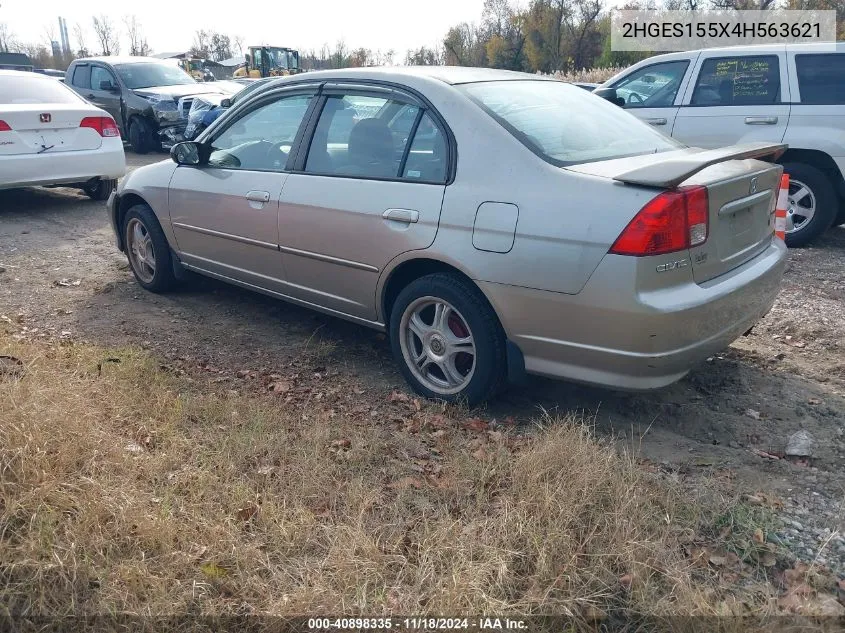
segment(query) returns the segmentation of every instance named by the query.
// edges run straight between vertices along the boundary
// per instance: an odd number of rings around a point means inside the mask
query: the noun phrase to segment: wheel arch
[[[118,204],[113,212],[115,214],[114,221],[114,225],[117,229],[118,243],[120,250],[125,252],[125,241],[123,233],[123,225],[126,214],[131,207],[142,204],[153,209],[146,200],[136,193],[132,192],[127,192],[120,196]]]
[[[379,315],[387,327],[389,327],[391,311],[394,303],[402,289],[412,282],[426,275],[437,273],[449,273],[457,275],[475,287],[488,304],[501,325],[501,319],[490,300],[468,272],[455,262],[437,258],[428,254],[412,253],[405,258],[394,261],[388,271],[384,276],[378,292],[378,307]]]
[[[790,147],[777,161],[779,164],[796,163],[802,163],[816,168],[823,172],[830,180],[837,196],[841,200],[845,200],[845,179],[838,166],[831,156],[823,151]]]

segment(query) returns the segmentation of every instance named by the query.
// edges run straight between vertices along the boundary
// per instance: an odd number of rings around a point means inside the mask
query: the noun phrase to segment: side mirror
[[[620,107],[624,107],[626,101],[622,98],[617,96],[616,90],[613,88],[597,88],[592,93]]]
[[[118,88],[109,80],[102,80],[99,85],[99,89],[103,91],[113,92],[117,92]]]
[[[173,161],[179,165],[190,166],[199,166],[202,161],[201,144],[192,141],[178,142],[171,149],[170,154]]]
[[[231,98],[225,98],[221,100],[220,107],[225,108],[223,109],[231,107],[232,103],[232,102]]]

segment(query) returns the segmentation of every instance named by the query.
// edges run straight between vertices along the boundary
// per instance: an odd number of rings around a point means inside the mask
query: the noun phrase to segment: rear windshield
[[[657,131],[615,105],[580,88],[564,82],[543,80],[516,80],[465,84],[458,87],[521,142],[546,161],[561,166],[674,150],[682,145]]]
[[[79,104],[82,100],[72,91],[63,84],[55,79],[42,75],[31,75],[21,72],[19,76],[12,77],[5,75],[0,77],[0,104]]]
[[[116,65],[115,69],[128,89],[137,89],[164,86],[192,84],[197,82],[179,67],[165,63],[137,63]]]

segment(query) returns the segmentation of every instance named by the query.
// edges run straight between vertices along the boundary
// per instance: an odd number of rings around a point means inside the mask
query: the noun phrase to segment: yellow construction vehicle
[[[245,64],[239,67],[233,74],[233,78],[260,78],[276,76],[284,76],[296,74],[302,71],[300,65],[299,54],[297,50],[285,47],[269,46],[250,46],[249,51],[245,56]]]
[[[204,60],[199,58],[184,58],[178,60],[179,66],[187,73],[193,77],[196,81],[213,81],[214,77],[209,70],[204,67]]]

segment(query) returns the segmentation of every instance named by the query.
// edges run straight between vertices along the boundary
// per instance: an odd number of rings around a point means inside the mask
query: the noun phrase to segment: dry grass
[[[215,384],[200,375],[178,375],[139,351],[25,343],[0,337],[0,351],[25,359],[26,376],[0,382],[0,614],[185,613],[224,614],[386,613],[473,614],[556,613],[583,619],[602,612],[625,612],[628,616],[724,613],[725,591],[715,585],[713,571],[693,566],[679,544],[700,524],[700,505],[600,442],[576,418],[552,419],[526,434],[508,426],[492,427],[457,410],[444,410],[395,393],[390,398],[326,374],[243,378],[243,390],[215,393]],[[277,393],[267,393],[265,382],[277,385]]]
[[[572,82],[602,83],[624,69],[624,67],[609,67],[605,68],[600,68],[582,69],[565,73],[558,71],[551,74],[560,80]]]

